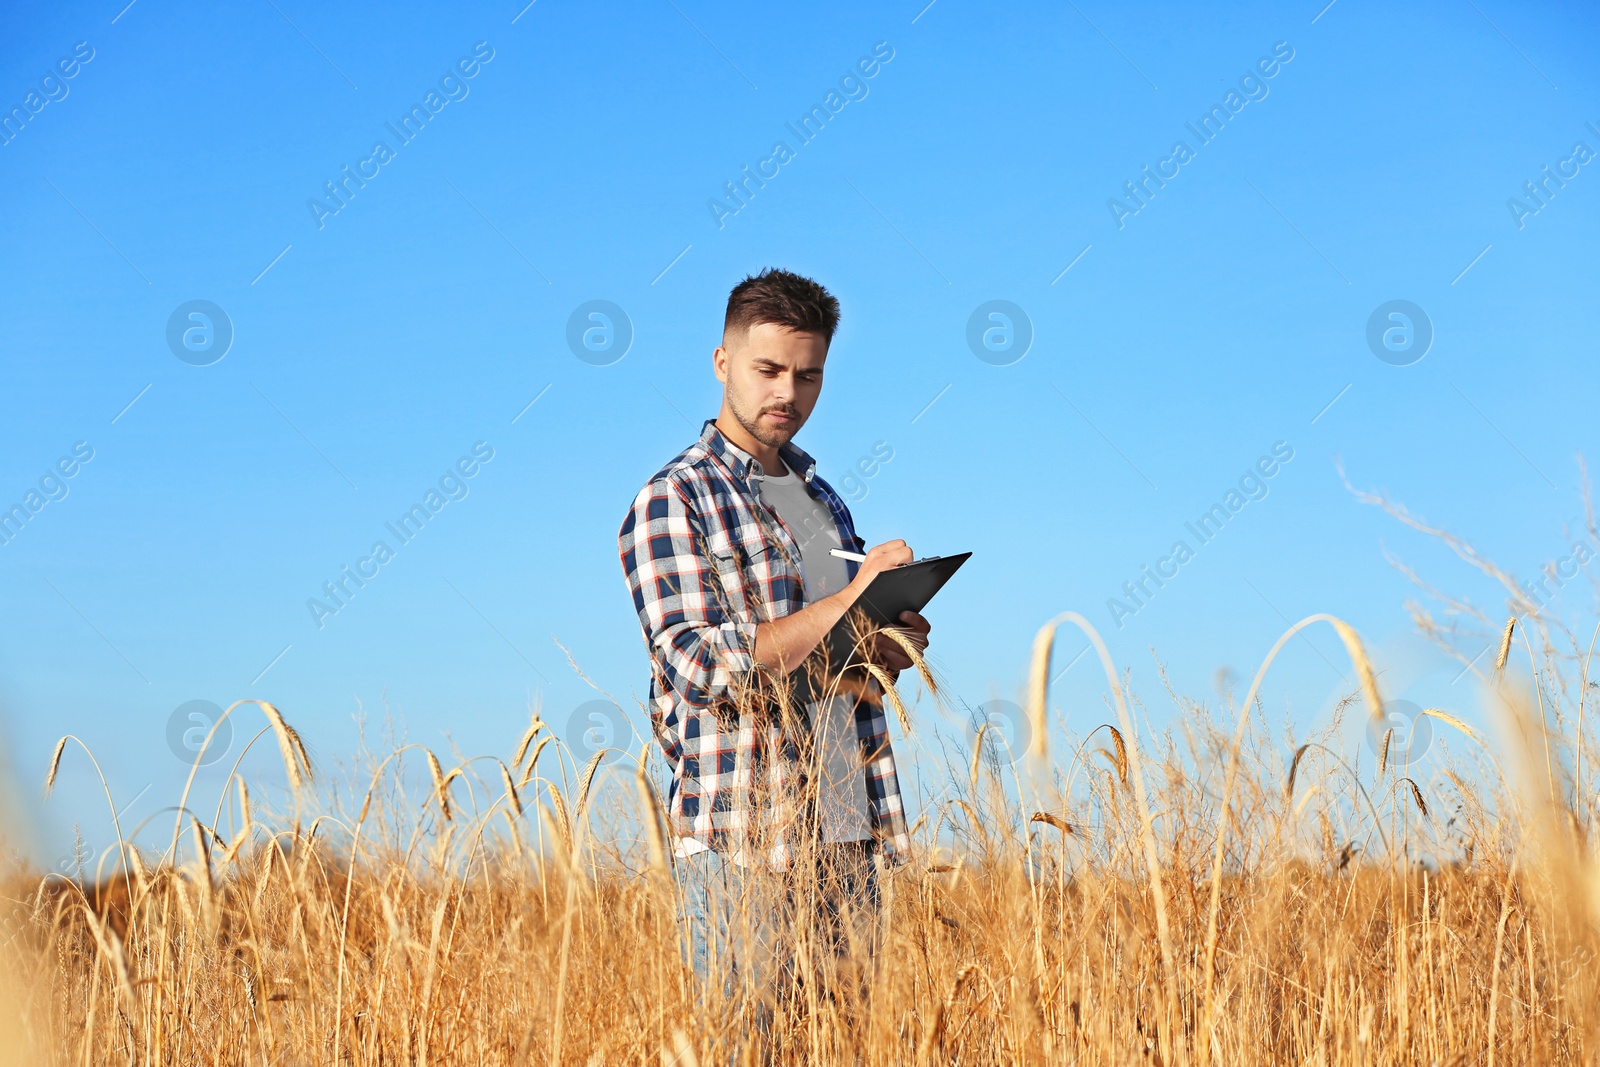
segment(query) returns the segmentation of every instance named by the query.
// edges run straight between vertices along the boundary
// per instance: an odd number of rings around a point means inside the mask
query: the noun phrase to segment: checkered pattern
[[[675,832],[717,850],[737,853],[758,841],[781,866],[789,857],[788,829],[810,821],[785,798],[805,795],[810,723],[807,714],[783,715],[770,679],[758,676],[753,657],[757,624],[786,616],[806,606],[799,546],[774,509],[762,502],[754,477],[763,474],[759,462],[727,441],[708,420],[698,441],[662,468],[638,494],[619,532],[620,559],[642,626],[652,665],[650,705],[653,730],[673,770],[668,808]],[[855,719],[866,779],[870,826],[881,853],[891,862],[902,862],[908,854],[909,838],[882,700],[857,700]],[[829,508],[846,549],[865,551],[845,504],[817,473],[814,459],[788,445],[780,452],[784,461]],[[759,806],[752,799],[755,782],[763,795]]]

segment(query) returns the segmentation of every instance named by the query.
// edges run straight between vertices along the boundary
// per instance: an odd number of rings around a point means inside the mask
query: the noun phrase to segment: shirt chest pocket
[[[745,543],[713,539],[709,546],[712,563],[730,614],[740,620],[765,622],[789,613],[795,608],[795,590],[799,584],[799,573],[787,560],[781,547],[768,541]]]

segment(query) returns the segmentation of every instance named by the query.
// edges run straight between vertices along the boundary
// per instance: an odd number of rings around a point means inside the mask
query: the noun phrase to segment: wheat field
[[[1590,644],[1536,616],[1506,623],[1494,665],[1474,668],[1492,738],[1447,709],[1431,709],[1451,753],[1420,781],[1386,758],[1352,769],[1335,744],[1339,720],[1309,739],[1274,734],[1255,695],[1277,651],[1302,626],[1331,626],[1348,654],[1355,683],[1335,718],[1370,715],[1383,697],[1357,635],[1336,618],[1315,615],[1283,635],[1245,695],[1210,705],[1178,698],[1173,724],[1159,735],[1133,726],[1142,709],[1083,620],[1068,614],[1040,631],[1027,703],[1036,744],[1016,760],[983,743],[915,817],[916,858],[884,876],[883,940],[863,996],[850,984],[803,983],[757,1028],[751,1002],[697,987],[679,959],[671,867],[660,837],[657,764],[576,765],[537,716],[505,753],[446,769],[431,750],[406,745],[337,782],[317,776],[292,725],[271,706],[242,701],[230,715],[265,714],[260,744],[277,746],[289,788],[273,806],[233,779],[218,812],[181,815],[165,855],[145,846],[81,883],[17,868],[6,872],[0,1061],[24,1064],[1418,1064],[1577,1064],[1598,1062],[1600,881],[1592,853],[1594,744],[1585,741]],[[1046,689],[1057,625],[1090,632],[1107,672],[1105,723],[1081,708],[1057,707]],[[66,739],[51,765],[88,756]]]

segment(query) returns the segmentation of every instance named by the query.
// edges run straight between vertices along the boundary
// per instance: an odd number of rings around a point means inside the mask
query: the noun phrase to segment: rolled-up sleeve
[[[704,708],[748,681],[753,670],[756,622],[732,617],[718,571],[718,561],[709,550],[702,526],[680,487],[661,477],[641,490],[619,531],[619,553],[647,643],[666,683],[686,705]]]

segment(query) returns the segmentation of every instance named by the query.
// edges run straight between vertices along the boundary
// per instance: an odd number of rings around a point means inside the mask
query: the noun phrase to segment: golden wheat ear
[[[594,779],[604,756],[608,749],[602,749],[592,755],[580,774],[575,807],[576,812],[580,818],[586,807]]]
[[[1429,816],[1429,810],[1426,804],[1421,791],[1416,782],[1410,778],[1408,777],[1400,779],[1409,785],[1413,799],[1424,818]]]
[[[529,748],[546,725],[538,714],[532,714],[529,726],[522,737],[515,751],[511,766],[520,767]]]
[[[890,627],[878,631],[886,636],[900,647],[911,661],[929,692],[934,694],[938,693],[938,686],[921,650],[898,629]]]
[[[1072,834],[1073,830],[1068,821],[1061,817],[1048,812],[1040,811],[1033,813],[1030,818],[1031,823],[1044,823],[1052,826],[1066,834]]]
[[[573,843],[573,831],[572,822],[567,805],[559,789],[552,782],[548,788],[550,803],[545,812],[551,824],[555,827],[566,850],[570,853]]]
[[[61,763],[68,737],[64,736],[56,743],[50,762],[43,794],[48,798],[52,791]]]
[[[1344,645],[1357,672],[1364,698],[1368,706],[1370,719],[1375,722],[1383,721],[1383,703],[1374,672],[1359,636],[1355,630],[1341,620],[1328,616],[1328,621],[1332,624]]]
[[[522,804],[516,786],[506,765],[497,761],[501,775],[505,795],[516,815],[520,816],[523,812]]]
[[[642,807],[652,869],[661,874],[667,874],[671,871],[667,847],[667,834],[655,791],[642,760],[636,770],[636,784],[640,802]]]
[[[911,721],[895,687],[893,679],[880,667],[875,664],[867,663],[861,665],[878,684],[885,698],[893,708],[904,732],[909,735],[911,731]]]
[[[978,729],[973,741],[973,748],[969,770],[969,787],[976,790],[985,736],[993,723],[985,721]]]
[[[1309,744],[1303,744],[1296,749],[1293,755],[1290,769],[1287,778],[1285,797],[1286,801],[1292,799],[1298,767],[1305,753],[1310,746]]]
[[[1503,671],[1507,662],[1517,618],[1513,616],[1506,621],[1494,667],[1496,673]]]
[[[425,754],[434,788],[434,794],[444,820],[449,821],[453,819],[449,796],[449,780],[443,772],[440,762],[432,751],[424,748]]]
[[[1042,758],[1047,754],[1047,707],[1050,666],[1052,659],[1056,625],[1051,623],[1043,627],[1035,637],[1030,664],[1028,696],[1026,710],[1030,731],[1029,754]]]
[[[311,763],[299,735],[287,722],[275,706],[263,701],[256,701],[267,717],[275,735],[290,785],[297,791],[312,777]]]
[[[1423,710],[1423,715],[1438,719],[1453,727],[1475,742],[1483,743],[1474,730],[1454,716],[1437,708],[1428,708]]]
[[[1125,790],[1129,789],[1129,767],[1126,743],[1120,731],[1115,727],[1107,724],[1106,728],[1112,736],[1115,752],[1115,760],[1119,778]]]

